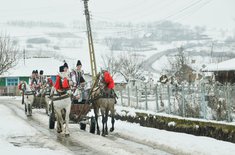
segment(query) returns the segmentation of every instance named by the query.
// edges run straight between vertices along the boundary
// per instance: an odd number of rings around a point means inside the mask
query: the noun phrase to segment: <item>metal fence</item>
[[[151,111],[158,113],[163,113],[186,117],[200,118],[212,120],[225,121],[231,122],[231,121],[235,120],[235,110],[234,112],[235,104],[235,86],[229,84],[223,85],[216,83],[211,84],[203,82],[198,83],[185,83],[180,85],[166,84],[157,84],[151,87],[148,86],[148,84],[142,84],[139,86],[127,85],[126,89],[118,92],[119,100],[118,104],[123,106],[132,107],[136,109]]]

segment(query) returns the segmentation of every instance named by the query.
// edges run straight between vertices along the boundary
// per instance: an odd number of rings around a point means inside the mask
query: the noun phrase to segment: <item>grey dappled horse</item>
[[[94,112],[97,125],[97,134],[101,134],[100,133],[98,122],[98,118],[99,110],[100,109],[102,117],[102,136],[108,135],[108,129],[107,124],[109,112],[111,113],[111,119],[112,127],[110,128],[110,132],[114,131],[114,125],[115,121],[114,119],[115,111],[114,107],[116,100],[115,102],[115,98],[106,98],[101,96],[101,92],[103,88],[104,89],[100,82],[99,77],[100,79],[100,74],[98,74],[98,75],[92,89],[91,90],[90,94],[90,99],[92,103],[93,109],[94,107]]]

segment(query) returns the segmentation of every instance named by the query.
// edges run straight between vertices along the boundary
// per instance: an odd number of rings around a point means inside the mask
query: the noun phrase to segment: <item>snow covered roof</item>
[[[235,71],[235,58],[232,59],[231,59],[218,63],[216,63],[210,64],[203,69],[201,70],[204,71]]]
[[[44,75],[57,75],[59,70],[59,66],[63,65],[63,62],[60,61],[53,58],[28,58],[26,59],[25,60],[25,64],[23,59],[20,59],[18,63],[15,67],[8,70],[9,71],[5,73],[0,77],[25,77],[30,76],[33,70],[38,70],[38,73],[41,69],[42,70],[44,71]]]

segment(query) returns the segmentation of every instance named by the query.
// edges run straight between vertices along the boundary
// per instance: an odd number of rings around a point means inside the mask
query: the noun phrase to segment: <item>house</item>
[[[114,87],[115,91],[121,91],[125,89],[127,84],[127,81],[123,75],[119,73],[115,73],[117,74],[114,74],[113,78],[115,85],[115,89]]]
[[[184,65],[179,69],[180,70],[175,73],[175,77],[180,81],[186,81],[190,83],[190,82],[194,82],[195,80],[203,78],[201,77],[203,76],[197,73],[196,72],[196,71],[189,66],[188,65]]]
[[[235,83],[235,58],[231,59],[218,63],[215,63],[207,65],[206,67],[201,70],[204,72],[213,72],[215,76],[215,80],[218,81],[223,84],[227,83],[231,83],[231,84]]]

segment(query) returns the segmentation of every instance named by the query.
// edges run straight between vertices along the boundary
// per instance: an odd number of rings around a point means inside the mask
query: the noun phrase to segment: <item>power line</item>
[[[195,13],[199,11],[200,9],[204,7],[208,4],[212,2],[212,0],[207,0],[209,1],[204,1],[204,3],[200,4],[197,6],[193,8],[193,10],[187,12],[187,15],[186,13],[176,20],[174,21],[181,21],[181,20],[191,16]]]
[[[171,14],[161,19],[156,22],[155,23],[155,24],[159,24],[163,22],[172,17],[177,16],[178,16],[188,10],[198,5],[198,4],[200,5],[199,9],[203,7],[204,6],[210,2],[206,3],[205,2],[200,4],[200,2],[203,0],[198,0],[195,2],[196,1],[192,1],[189,3],[183,8],[179,10],[178,11]],[[122,30],[124,31],[112,32],[114,33],[120,34],[122,33],[126,33],[130,31],[128,30]],[[139,32],[145,30],[142,28],[140,29],[132,30],[132,32]],[[111,32],[107,34],[111,34],[113,33]]]

